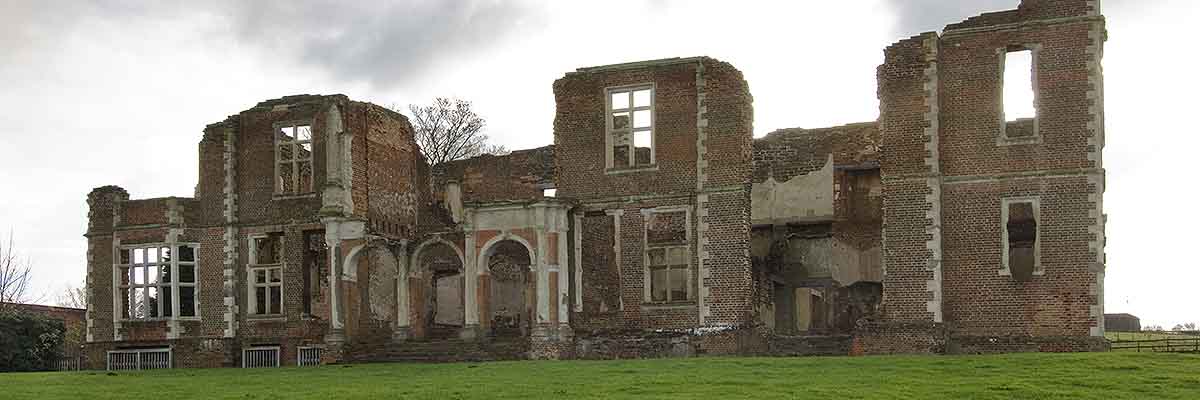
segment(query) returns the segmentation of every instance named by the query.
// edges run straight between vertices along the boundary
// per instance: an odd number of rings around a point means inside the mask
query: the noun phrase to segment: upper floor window
[[[275,141],[276,175],[275,194],[286,195],[313,193],[313,147],[312,130],[310,124],[276,124]]]
[[[281,234],[251,237],[250,262],[248,266],[249,314],[261,316],[282,315],[282,278],[283,266],[281,254]]]
[[[608,148],[607,161],[607,168],[614,169],[649,167],[655,165],[654,114],[654,88],[651,84],[642,86],[608,89],[606,105],[608,118],[606,123]]]
[[[143,245],[126,247],[118,250],[119,257],[116,272],[118,276],[117,292],[122,319],[153,319],[197,316],[197,279],[196,254],[199,246],[193,244],[177,245]]]
[[[1010,143],[1025,143],[1037,141],[1039,124],[1038,117],[1037,68],[1038,45],[1010,47],[998,50],[1002,60],[1001,87],[1002,127],[1001,144]]]

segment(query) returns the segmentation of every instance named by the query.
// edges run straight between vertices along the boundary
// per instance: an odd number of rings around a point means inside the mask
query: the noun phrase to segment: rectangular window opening
[[[115,271],[118,275],[118,286],[114,289],[120,300],[121,318],[126,319],[146,319],[188,317],[196,316],[196,245],[179,245],[130,248],[118,249],[120,263],[116,266]]]
[[[1012,202],[1007,204],[1005,228],[1006,237],[1007,267],[1016,281],[1029,281],[1034,275],[1037,268],[1037,248],[1038,226],[1036,206],[1035,202]]]
[[[670,211],[668,212],[656,212],[649,214],[646,224],[646,258],[649,277],[649,301],[657,303],[689,301],[689,286],[690,250],[688,232],[688,213],[684,211]]]
[[[280,356],[280,347],[276,346],[260,346],[247,348],[243,350],[242,365],[243,368],[275,368],[280,366],[279,360]]]
[[[1005,116],[1005,136],[1009,138],[1021,138],[1035,136],[1036,132],[1035,120],[1037,116],[1037,108],[1034,51],[1026,49],[1010,50],[1005,55],[1004,59],[1005,63],[1003,74],[1003,112]]]
[[[611,159],[608,167],[613,169],[650,167],[655,164],[654,140],[653,136],[654,122],[653,87],[644,87],[610,89],[607,98],[608,115],[607,132],[611,146],[609,150]]]
[[[302,312],[306,315],[312,315],[314,310],[313,304],[322,302],[321,295],[321,284],[326,273],[324,266],[328,258],[327,247],[323,231],[308,231],[304,233],[305,239],[303,261],[304,269],[302,279]]]
[[[168,369],[172,368],[172,356],[170,348],[153,348],[151,349],[117,350],[107,352],[107,370],[113,371],[126,370],[135,370]]]
[[[311,347],[301,347],[297,349],[297,366],[320,366],[323,352],[323,348],[310,346]]]
[[[282,261],[280,253],[282,234],[272,234],[265,236],[255,237],[250,240],[252,244],[248,274],[250,278],[249,284],[251,293],[250,314],[262,316],[271,315],[282,315]]]
[[[313,136],[311,126],[305,125],[289,124],[278,128],[275,137],[276,175],[275,194],[286,195],[292,195],[313,193]]]

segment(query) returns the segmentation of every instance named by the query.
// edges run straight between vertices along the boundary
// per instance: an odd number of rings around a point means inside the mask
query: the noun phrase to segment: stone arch
[[[395,253],[387,246],[373,245],[366,248],[369,268],[365,281],[367,289],[364,293],[367,303],[364,307],[364,311],[368,311],[372,320],[381,321],[393,321],[396,315],[395,311],[398,303],[396,285],[396,277],[401,273],[399,260]]]
[[[487,241],[481,248],[478,260],[479,274],[484,274],[489,272],[487,260],[495,249],[497,244],[506,241],[512,241],[521,244],[527,250],[531,264],[531,268],[536,268],[537,264],[537,253],[534,246],[522,236],[510,233],[506,233],[494,237]]]
[[[421,263],[421,258],[424,254],[431,246],[444,245],[452,249],[458,258],[458,262],[462,265],[466,266],[466,259],[463,250],[453,243],[444,239],[440,236],[436,236],[421,243],[413,250],[407,273],[412,274],[417,274],[422,272],[423,265]]]
[[[493,336],[512,336],[527,337],[533,324],[536,301],[536,277],[537,271],[535,253],[529,244],[515,236],[501,236],[489,241],[480,253],[479,299],[480,323],[485,332]]]
[[[350,248],[342,264],[342,274],[354,282],[348,284],[356,290],[344,293],[344,320],[351,333],[366,333],[370,331],[390,329],[398,319],[397,307],[401,302],[396,278],[401,272],[402,267],[399,258],[389,242],[379,239],[366,239]]]
[[[453,337],[465,326],[465,280],[467,270],[462,250],[453,243],[440,237],[435,237],[422,243],[414,250],[407,274],[408,303],[411,334],[415,339]]]

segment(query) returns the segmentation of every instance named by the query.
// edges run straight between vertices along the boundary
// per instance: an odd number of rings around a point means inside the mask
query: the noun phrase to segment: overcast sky
[[[197,146],[203,127],[266,99],[301,93],[342,94],[383,105],[405,105],[439,96],[455,96],[474,101],[495,141],[516,150],[552,143],[553,81],[574,68],[648,59],[707,55],[731,62],[745,73],[755,99],[756,135],[787,127],[819,127],[874,120],[877,116],[875,69],[889,43],[983,12],[1015,8],[1017,0],[901,0],[737,2],[668,0],[636,1],[399,1],[386,6],[369,2],[317,1],[139,2],[63,0],[0,0],[0,229],[12,231],[18,246],[36,265],[38,290],[49,293],[47,303],[67,284],[82,284],[85,267],[86,194],[94,187],[115,183],[137,198],[192,195],[197,178]],[[1193,162],[1200,140],[1194,121],[1198,54],[1193,24],[1200,19],[1200,2],[1193,0],[1111,0],[1104,2],[1110,33],[1105,57],[1107,114],[1108,240],[1107,311],[1137,313],[1147,325],[1199,321],[1200,268],[1190,252],[1200,219],[1193,208],[1197,193]]]

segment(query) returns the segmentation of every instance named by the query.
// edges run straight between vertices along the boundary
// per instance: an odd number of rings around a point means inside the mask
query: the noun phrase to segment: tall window
[[[249,308],[251,315],[268,316],[282,315],[282,268],[280,235],[259,236],[251,239],[249,274],[250,303]]]
[[[310,125],[287,124],[278,127],[275,134],[275,147],[277,176],[275,190],[277,194],[285,195],[304,194],[313,192],[313,161],[312,131]]]
[[[323,279],[327,274],[328,250],[323,231],[304,232],[305,242],[304,246],[305,250],[302,262],[304,266],[302,279],[303,283],[302,296],[302,312],[306,315],[311,315],[313,311],[313,303],[319,303],[323,301],[321,290],[321,284],[327,281]]]
[[[162,318],[193,317],[197,315],[196,284],[196,253],[199,246],[191,244],[179,245],[167,244],[148,246],[132,246],[119,249],[117,269],[121,316],[125,319],[153,319]]]
[[[646,225],[646,258],[648,278],[648,301],[656,303],[663,303],[685,301],[689,299],[689,266],[688,215],[686,211],[672,211],[668,212],[652,212],[648,214]]]
[[[653,97],[654,99],[653,86],[640,86],[629,88],[609,89],[607,98],[608,118],[607,123],[609,150],[607,167],[614,169],[647,167],[655,164],[654,115]]]
[[[1011,140],[1021,143],[1030,140],[1036,141],[1038,135],[1036,61],[1037,51],[1028,47],[1011,47],[1002,50],[1003,70],[1001,79],[1002,85],[1002,94],[1003,134],[1001,139]]]

